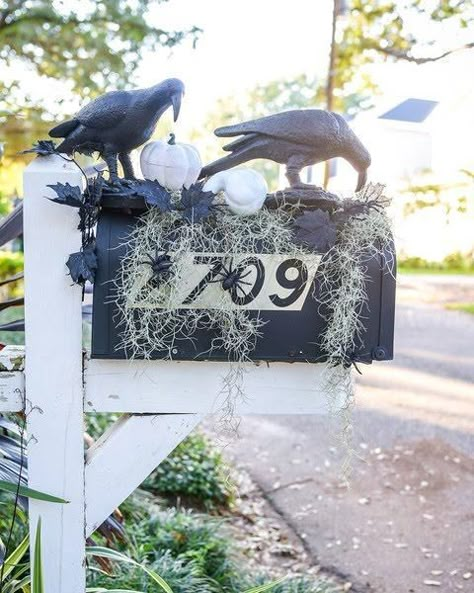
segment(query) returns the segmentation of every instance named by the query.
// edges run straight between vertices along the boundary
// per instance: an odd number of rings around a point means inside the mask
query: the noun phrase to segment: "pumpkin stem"
[[[170,133],[170,137],[168,143],[170,145],[175,145],[176,141],[175,140],[175,135],[174,133]]]

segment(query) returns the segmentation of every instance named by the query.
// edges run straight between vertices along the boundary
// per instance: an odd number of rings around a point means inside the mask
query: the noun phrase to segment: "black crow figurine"
[[[50,130],[49,135],[54,138],[65,138],[56,150],[71,155],[74,151],[90,153],[97,150],[108,164],[111,182],[118,182],[117,165],[117,156],[120,160],[126,178],[133,179],[134,174],[129,152],[150,140],[160,116],[172,105],[174,113],[174,121],[178,119],[182,97],[184,93],[184,85],[180,80],[172,78],[146,89],[127,91],[114,91],[104,94],[82,108],[73,119],[64,122]]]
[[[350,128],[342,116],[332,112],[314,109],[283,112],[243,123],[217,128],[214,133],[220,137],[241,136],[223,148],[232,153],[204,167],[200,177],[205,177],[254,159],[267,159],[286,165],[286,174],[291,188],[296,189],[315,188],[300,181],[300,173],[303,168],[336,157],[341,157],[348,161],[359,174],[356,191],[360,190],[366,182],[368,168],[371,162],[370,154]]]

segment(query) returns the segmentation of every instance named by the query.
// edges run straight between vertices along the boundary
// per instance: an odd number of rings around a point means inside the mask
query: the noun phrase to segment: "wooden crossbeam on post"
[[[142,482],[201,421],[204,416],[196,414],[165,414],[131,415],[125,414],[87,452],[85,476],[86,484],[86,536],[90,536],[103,522]]]

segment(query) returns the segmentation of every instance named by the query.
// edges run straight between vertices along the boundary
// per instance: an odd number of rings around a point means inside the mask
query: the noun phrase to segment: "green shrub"
[[[214,593],[211,582],[206,578],[202,577],[198,568],[191,562],[180,559],[173,558],[170,553],[165,553],[146,565],[160,575],[168,584],[175,593]],[[109,575],[95,570],[90,572],[88,576],[88,587],[104,587],[104,589],[128,589],[145,593],[156,593],[157,587],[141,569],[128,565],[114,565],[113,575]]]
[[[443,263],[444,268],[452,270],[469,271],[474,271],[474,254],[468,255],[463,254],[459,252],[454,253],[449,255],[444,258]]]
[[[232,494],[227,476],[228,470],[220,453],[211,444],[209,440],[202,433],[194,433],[185,439],[160,465],[143,484],[144,488],[154,493],[163,495],[174,499],[179,498],[201,508],[210,509],[217,506],[228,506],[232,501]]]
[[[2,250],[0,250],[0,280],[3,280],[23,271],[24,261],[23,253],[18,251],[17,252]],[[17,296],[23,293],[23,281],[18,281],[1,287],[0,294],[1,299],[7,298],[9,296]]]
[[[474,273],[474,258],[473,254],[464,254],[459,252],[455,252],[447,256],[441,261],[429,261],[420,257],[412,257],[400,256],[398,259],[398,265],[401,270],[440,273]]]
[[[0,324],[5,324],[14,321],[24,319],[24,310],[23,306],[16,306],[0,311]],[[0,342],[4,344],[13,345],[24,345],[25,341],[24,332],[20,331],[2,331],[0,334]]]
[[[174,558],[191,564],[195,573],[204,579],[209,579],[218,586],[217,591],[222,589],[233,591],[241,580],[235,555],[230,540],[222,534],[221,526],[222,522],[208,516],[198,515],[190,511],[178,511],[174,509],[163,512],[159,512],[151,518],[143,520],[136,524],[128,526],[127,532],[130,537],[137,556],[146,559],[150,564],[154,563],[167,552]]]
[[[118,419],[120,415],[113,413],[94,413],[85,415],[85,429],[88,434],[95,440],[96,440],[108,429],[110,425]]]

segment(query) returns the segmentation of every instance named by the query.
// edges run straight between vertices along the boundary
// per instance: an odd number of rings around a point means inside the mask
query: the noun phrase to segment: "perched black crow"
[[[341,157],[347,160],[359,174],[357,188],[357,192],[365,184],[367,177],[367,169],[371,163],[370,154],[347,124],[343,117],[335,113],[316,109],[284,111],[283,112],[243,123],[217,128],[214,133],[220,137],[242,136],[224,147],[230,154],[204,167],[200,177],[205,177],[254,159],[267,159],[286,165],[286,174],[291,187],[296,188],[314,187],[301,182],[300,175],[302,168],[336,157]]]
[[[177,120],[185,85],[178,79],[168,79],[148,89],[128,91],[115,91],[104,94],[82,108],[73,119],[66,121],[51,129],[49,133],[52,138],[65,138],[58,147],[59,151],[65,153],[98,151],[108,164],[111,181],[117,181],[117,156],[120,160],[126,178],[133,178],[134,174],[129,153],[135,148],[145,143],[152,135],[159,119],[169,106],[173,107],[175,121]]]

